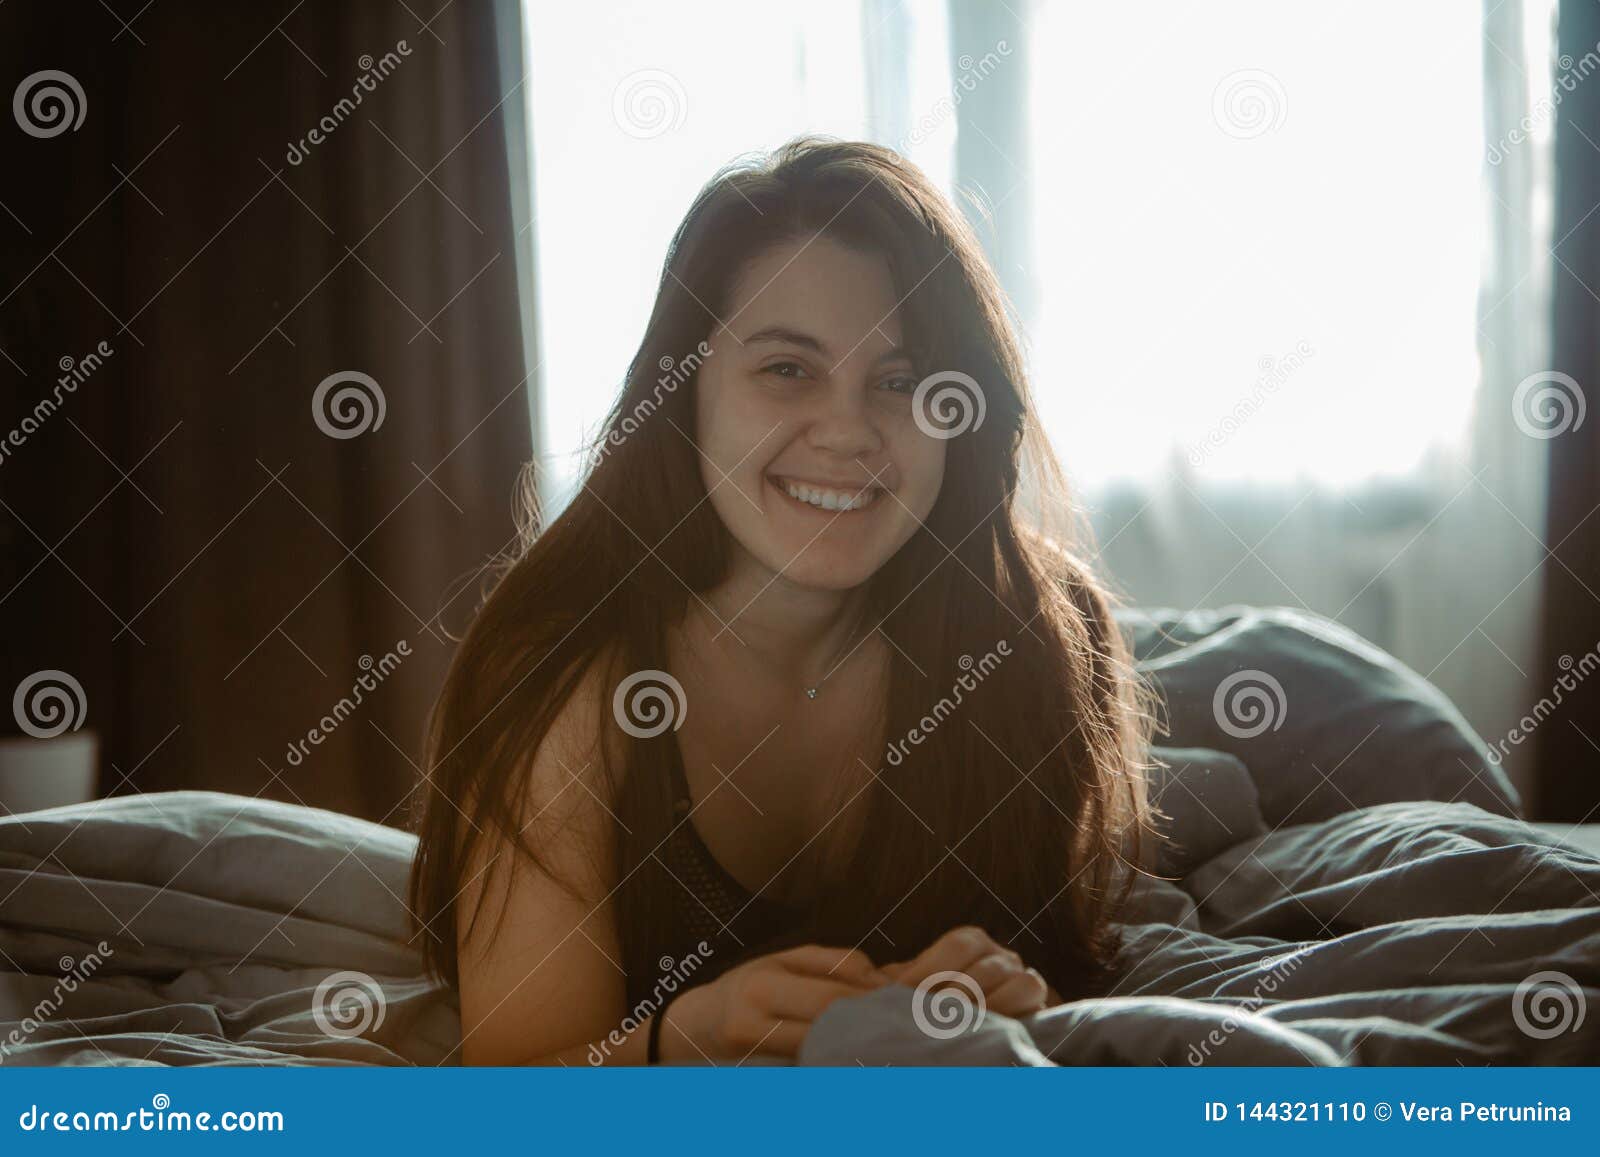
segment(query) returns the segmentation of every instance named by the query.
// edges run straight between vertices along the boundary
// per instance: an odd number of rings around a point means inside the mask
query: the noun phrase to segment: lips
[[[829,483],[769,474],[766,479],[776,490],[797,504],[830,514],[847,514],[860,512],[873,506],[884,492],[884,488],[872,483]]]

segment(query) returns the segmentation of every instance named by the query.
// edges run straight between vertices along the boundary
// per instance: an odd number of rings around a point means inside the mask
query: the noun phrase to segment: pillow
[[[1166,741],[1175,747],[1212,749],[1237,757],[1247,768],[1259,795],[1261,815],[1269,825],[1312,822],[1376,803],[1426,799],[1472,803],[1496,815],[1517,817],[1521,801],[1503,772],[1488,762],[1486,746],[1442,692],[1391,656],[1331,620],[1293,609],[1231,607],[1212,611],[1122,610],[1117,615],[1139,668],[1161,694]]]
[[[1261,812],[1258,790],[1241,760],[1216,750],[1152,747],[1153,766],[1150,778],[1150,799],[1163,815],[1157,823],[1167,840],[1161,845],[1156,870],[1166,876],[1182,876],[1234,845],[1269,831]]]

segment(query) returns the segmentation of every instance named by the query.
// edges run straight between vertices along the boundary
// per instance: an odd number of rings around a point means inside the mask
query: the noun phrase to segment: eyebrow
[[[744,339],[744,344],[763,342],[795,345],[825,356],[829,355],[826,344],[811,334],[781,325],[764,327]],[[904,347],[896,346],[881,355],[875,360],[879,363],[896,358],[910,359],[910,355]]]

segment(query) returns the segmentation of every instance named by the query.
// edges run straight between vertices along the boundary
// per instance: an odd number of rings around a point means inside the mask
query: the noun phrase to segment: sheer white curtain
[[[559,494],[613,395],[644,323],[668,237],[698,186],[724,162],[806,131],[872,139],[899,148],[966,203],[1021,314],[1041,416],[1096,522],[1106,566],[1133,602],[1191,607],[1236,602],[1301,606],[1338,618],[1436,680],[1489,739],[1501,735],[1526,708],[1539,587],[1543,446],[1511,420],[1516,383],[1546,367],[1550,204],[1548,107],[1554,0],[1355,2],[1342,5],[1103,3],[847,0],[792,6],[697,3],[692,21],[671,7],[641,2],[585,7],[528,0],[541,363],[538,389],[547,493]]]
[[[1527,685],[1536,650],[1545,445],[1513,418],[1515,386],[1547,368],[1553,0],[1359,2],[1329,7],[1258,2],[988,5],[954,2],[952,57],[976,54],[1020,26],[1027,52],[1007,64],[1028,73],[1019,103],[969,98],[958,109],[958,130],[979,143],[963,150],[954,179],[1008,211],[1020,181],[1031,191],[1024,253],[995,253],[1024,321],[1041,416],[1096,524],[1106,568],[1136,604],[1188,607],[1243,603],[1299,606],[1339,619],[1438,682],[1489,740],[1503,735],[1538,695]],[[1000,145],[1020,122],[1029,126],[1019,151]]]

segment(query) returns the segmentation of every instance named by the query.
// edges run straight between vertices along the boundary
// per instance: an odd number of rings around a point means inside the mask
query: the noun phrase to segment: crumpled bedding
[[[1212,858],[1176,884],[1153,884],[1142,899],[1148,922],[1130,924],[1124,955],[1129,964],[1110,997],[1070,1002],[1021,1022],[966,1006],[939,1019],[931,995],[919,999],[903,986],[833,1006],[809,1034],[801,1061],[816,1064],[1312,1065],[1581,1064],[1600,1060],[1600,859],[1549,845],[1536,829],[1465,804],[1402,801],[1261,835]],[[954,1027],[965,1018],[971,1029],[945,1039],[920,1026]]]
[[[1519,821],[1516,795],[1454,708],[1422,678],[1336,625],[1299,612],[1240,608],[1217,612],[1131,612],[1120,617],[1141,666],[1166,703],[1155,790],[1172,838],[1129,916],[1122,975],[1107,997],[1072,1002],[1023,1021],[939,1005],[897,986],[831,1007],[810,1033],[800,1060],[814,1064],[1439,1064],[1600,1063],[1600,861]],[[327,812],[200,791],[125,797],[0,820],[0,1065],[435,1064],[459,1060],[456,997],[424,978],[402,901],[414,837]]]

